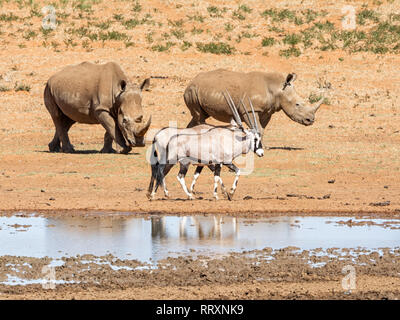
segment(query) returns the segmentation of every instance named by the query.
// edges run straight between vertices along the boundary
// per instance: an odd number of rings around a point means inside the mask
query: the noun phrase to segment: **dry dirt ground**
[[[312,46],[291,41],[285,37],[319,22],[330,21],[339,31],[345,5],[353,5],[358,13],[363,9],[376,12],[381,22],[391,16],[394,26],[399,24],[400,7],[396,1],[337,1],[333,2],[307,1],[248,1],[243,3],[223,1],[150,1],[143,2],[109,1],[65,1],[57,7],[58,28],[47,34],[41,27],[42,15],[40,10],[48,2],[0,1],[0,210],[5,211],[35,211],[80,210],[173,213],[231,213],[298,212],[303,214],[316,213],[384,213],[389,216],[399,214],[400,122],[400,58],[394,42],[390,50],[379,48],[380,41],[370,50],[356,49],[357,45],[345,47],[342,40],[329,50],[320,46],[326,40],[316,37]],[[263,144],[269,148],[263,158],[255,158],[253,172],[240,178],[234,201],[212,201],[212,177],[208,171],[198,180],[197,189],[204,198],[187,202],[176,178],[176,167],[167,178],[171,197],[167,201],[159,192],[158,200],[150,202],[145,195],[151,170],[145,156],[154,132],[172,122],[184,128],[191,118],[182,97],[186,85],[198,72],[223,68],[241,71],[265,70],[297,73],[296,89],[306,99],[325,90],[328,98],[317,114],[315,124],[307,128],[291,121],[282,111],[274,115],[264,134]],[[133,82],[139,82],[148,77],[167,77],[152,79],[150,91],[143,94],[144,110],[153,120],[145,148],[136,148],[128,155],[100,154],[104,131],[102,127],[77,124],[70,129],[70,138],[77,152],[73,154],[49,153],[47,145],[54,135],[54,126],[43,104],[43,89],[48,78],[66,65],[87,61],[102,63],[113,60],[119,63]],[[315,21],[294,23],[290,14],[277,14],[276,19],[261,13],[272,8],[281,12],[286,9],[294,11],[305,20],[304,11],[309,9],[321,13]],[[229,44],[228,51],[221,54],[200,51],[210,41]],[[375,28],[374,14],[366,14],[369,18],[359,28]],[[233,182],[233,175],[224,170],[222,177],[227,185]],[[284,55],[291,48],[298,48],[301,54]],[[274,38],[274,45],[263,44],[263,38]],[[329,36],[333,31],[322,26],[323,36]],[[284,288],[290,292],[297,284],[293,283]],[[244,287],[233,285],[232,290],[242,291]],[[221,289],[216,283],[210,293]],[[391,32],[400,35],[400,31],[395,27]],[[112,297],[125,297],[115,293]],[[83,26],[92,30],[78,29]]]

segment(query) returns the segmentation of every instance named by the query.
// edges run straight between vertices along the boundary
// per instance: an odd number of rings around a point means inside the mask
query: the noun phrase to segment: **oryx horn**
[[[233,116],[236,122],[240,128],[243,128],[242,122],[241,121],[240,116],[239,116],[234,103],[228,91],[226,89],[226,96],[224,92],[224,96],[226,100],[233,114]]]
[[[244,104],[243,99],[241,99],[241,103],[244,109],[248,120],[250,125],[251,125],[252,128],[255,128],[255,126],[253,122],[250,117],[246,107]]]
[[[249,99],[248,97],[249,101],[252,112],[255,126],[255,129],[258,131],[256,132],[260,132],[258,126],[258,124],[256,118],[255,113],[252,102],[249,96]]]

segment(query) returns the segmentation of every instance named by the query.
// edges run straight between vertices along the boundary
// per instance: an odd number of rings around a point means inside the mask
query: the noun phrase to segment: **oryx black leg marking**
[[[172,164],[168,164],[165,166],[164,173],[164,177],[162,182],[163,186],[164,192],[165,197],[169,198],[169,193],[167,188],[165,178],[166,176],[172,168],[173,166]]]
[[[217,166],[214,171],[214,188],[213,195],[216,200],[218,200],[217,190],[218,186],[219,178],[220,180],[219,174],[220,176],[221,167],[219,166]]]
[[[154,191],[153,193],[155,178],[155,173],[156,171],[153,174],[153,170],[158,170],[157,169],[155,165],[154,168],[152,166],[152,174],[149,185],[148,189],[147,196],[150,200],[152,200],[154,196]]]
[[[188,197],[190,199],[194,199],[193,194],[188,191],[185,182],[185,177],[187,173],[189,167],[189,163],[185,164],[180,163],[180,170],[178,174],[177,178],[181,185],[184,191]]]
[[[222,191],[228,198],[229,200],[230,198],[230,197],[226,190],[222,180],[220,176],[222,165],[217,165],[215,166],[214,175],[214,197],[217,201],[218,200],[217,189],[218,185],[218,181],[220,183]]]
[[[237,187],[238,181],[240,174],[240,169],[236,166],[233,164],[230,164],[226,165],[230,170],[235,172],[235,179],[233,183],[232,187],[230,191],[230,194],[231,198],[232,198],[234,194]]]
[[[203,166],[197,166],[195,172],[192,183],[190,188],[190,192],[194,194],[194,187],[198,178],[201,173],[203,169]]]

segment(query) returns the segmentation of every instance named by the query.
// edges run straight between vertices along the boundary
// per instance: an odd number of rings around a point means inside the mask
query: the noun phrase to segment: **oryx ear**
[[[287,76],[286,80],[283,87],[283,91],[287,86],[290,86],[294,84],[292,83],[296,80],[297,76],[295,73],[289,73]]]
[[[149,91],[150,83],[150,78],[146,78],[141,85],[140,88],[141,91],[146,90],[144,91]]]

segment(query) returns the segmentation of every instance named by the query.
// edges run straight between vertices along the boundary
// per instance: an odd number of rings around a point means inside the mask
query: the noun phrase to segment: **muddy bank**
[[[43,289],[41,284],[15,285],[0,285],[0,298],[84,298],[95,299],[103,297],[112,298],[161,298],[166,299],[165,292],[174,292],[169,298],[216,298],[267,299],[271,298],[308,299],[342,299],[365,298],[378,299],[385,298],[400,299],[400,249],[383,249],[378,252],[359,249],[300,250],[297,248],[289,247],[278,250],[266,249],[233,254],[217,259],[201,256],[196,259],[189,257],[168,258],[158,262],[156,267],[133,260],[122,260],[110,255],[97,257],[90,255],[62,258],[62,265],[54,266],[56,279],[59,283],[66,282],[71,284],[56,284],[54,289]],[[43,279],[42,268],[50,262],[50,258],[35,258],[2,256],[0,260],[0,274],[5,275],[24,280]],[[350,292],[342,287],[342,279],[349,273],[342,271],[345,266],[354,267],[356,279],[356,288]]]

